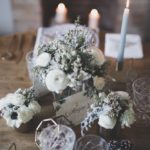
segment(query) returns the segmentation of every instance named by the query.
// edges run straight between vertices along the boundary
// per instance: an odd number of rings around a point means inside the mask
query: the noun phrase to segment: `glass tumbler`
[[[78,139],[75,144],[75,149],[73,150],[108,150],[108,145],[106,141],[102,138],[98,136],[94,135],[88,135],[84,136]]]
[[[135,80],[132,85],[134,101],[134,105],[136,113],[136,118],[139,123],[145,126],[146,126],[150,125],[150,76],[145,76],[147,77],[142,77]]]

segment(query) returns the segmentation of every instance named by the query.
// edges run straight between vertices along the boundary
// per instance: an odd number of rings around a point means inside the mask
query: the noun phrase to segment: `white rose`
[[[58,93],[59,93],[65,89],[67,87],[68,83],[68,79],[65,73],[62,71],[58,69],[53,69],[55,70],[52,70],[47,74],[46,79],[46,85],[48,89],[48,90],[57,92]]]
[[[94,86],[97,88],[95,89],[102,90],[104,88],[105,84],[105,79],[101,77],[96,76],[96,78],[95,76],[93,80],[94,82]]]
[[[99,120],[98,123],[100,126],[105,128],[106,129],[113,129],[115,126],[117,121],[116,118],[112,118],[106,114],[102,114],[99,116]]]
[[[51,59],[51,57],[49,53],[48,53],[45,52],[41,54],[37,57],[36,62],[36,66],[46,67],[50,61]]]
[[[120,99],[125,100],[123,99],[127,100],[131,98],[130,97],[128,93],[123,91],[117,91],[114,93],[117,93],[120,98]]]
[[[90,54],[94,56],[95,60],[95,62],[96,64],[101,66],[105,61],[105,58],[103,52],[99,49],[95,47],[91,47],[86,50],[90,53]]]
[[[19,108],[18,111],[18,116],[17,120],[19,120],[23,122],[21,123],[25,123],[29,121],[33,118],[34,114],[28,107],[24,106],[23,106]]]
[[[31,102],[30,102],[28,107],[32,112],[33,110],[34,114],[39,113],[41,111],[41,107],[38,103],[37,101],[33,101]]]

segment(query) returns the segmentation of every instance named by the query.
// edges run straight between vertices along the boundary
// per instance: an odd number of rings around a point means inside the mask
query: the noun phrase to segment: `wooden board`
[[[26,33],[19,34],[8,36],[0,37],[0,97],[4,97],[6,93],[14,92],[18,88],[24,88],[29,87],[32,85],[29,79],[25,59],[26,53],[32,49],[34,45],[35,37],[35,32],[28,32]],[[11,143],[15,142],[18,150],[34,150],[38,149],[34,142],[34,130],[30,133],[19,133],[14,130],[6,125],[5,121],[1,117],[0,122],[0,150],[7,150]],[[116,72],[115,67],[116,61],[111,58],[107,58],[110,62],[109,70],[108,71],[110,74],[121,82],[125,82],[128,77],[129,79],[131,74],[135,71],[140,73],[146,70],[150,70],[150,43],[144,43],[144,59],[138,60],[128,59],[130,60],[125,60],[124,66],[124,70],[121,72]],[[134,126],[128,129],[122,130],[123,137],[132,140],[135,145],[135,150],[150,150],[150,141],[149,143],[150,135],[150,127],[144,128],[138,128]],[[42,101],[42,110],[41,115],[37,117],[37,121],[34,127],[35,128],[39,121],[45,118],[49,117],[53,115],[51,101],[51,96],[49,96],[46,101]],[[8,60],[4,60],[4,56],[7,56],[9,52],[13,53],[14,57]],[[98,129],[95,124],[89,133],[98,133]],[[102,33],[101,42],[101,46],[100,46],[103,51],[104,47],[104,33]],[[80,135],[80,128],[79,126],[74,129],[79,137]]]

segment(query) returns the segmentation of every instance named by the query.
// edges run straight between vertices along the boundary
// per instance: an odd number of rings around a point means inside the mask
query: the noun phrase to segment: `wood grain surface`
[[[32,86],[32,85],[28,77],[28,75],[25,58],[27,52],[33,49],[34,44],[36,36],[36,32],[28,32],[24,33],[19,33],[19,34],[0,37],[0,98],[4,96],[8,93],[13,92],[19,88],[26,88]],[[51,95],[46,98],[42,98],[40,99],[42,106],[42,110],[41,114],[37,116],[33,126],[33,130],[28,133],[18,133],[13,129],[7,126],[5,121],[0,117],[0,150],[7,150],[11,144],[11,143],[15,142],[18,150],[38,150],[34,142],[34,132],[35,128],[41,119],[49,117],[53,115],[51,100]],[[107,58],[110,65],[108,70],[109,74],[117,79],[120,83],[124,83],[131,80],[133,78],[138,76],[137,73],[140,74],[146,72],[150,70],[150,43],[143,43],[144,55],[144,59],[135,60],[131,59],[125,60],[123,72],[116,72],[115,69],[116,60],[111,58]],[[150,127],[144,128],[146,127],[137,127],[136,124],[131,128],[125,129],[121,131],[122,137],[129,139],[134,143],[134,150],[150,150]],[[96,124],[90,129],[89,133],[94,133],[98,134],[98,128]],[[100,46],[103,51],[104,47],[104,33],[102,33],[101,38],[101,46]],[[74,128],[78,136],[80,136],[80,126]]]

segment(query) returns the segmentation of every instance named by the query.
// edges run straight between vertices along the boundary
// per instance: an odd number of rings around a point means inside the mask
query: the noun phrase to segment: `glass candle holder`
[[[108,145],[106,141],[102,138],[98,136],[94,135],[88,135],[84,136],[78,139],[76,142],[75,146],[75,150],[108,150]]]
[[[74,131],[69,127],[65,125],[59,124],[58,124],[52,119],[44,119],[39,125],[36,130],[35,139],[36,143],[40,150],[73,150],[74,145],[76,138]],[[47,122],[47,127],[43,128],[41,128],[44,122]],[[50,123],[53,123],[51,126]]]

